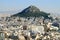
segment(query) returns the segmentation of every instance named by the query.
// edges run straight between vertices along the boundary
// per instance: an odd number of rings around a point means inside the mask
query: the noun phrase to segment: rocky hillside
[[[38,10],[40,9],[34,6],[30,6],[28,7],[21,12],[19,12],[16,14],[12,15],[12,17],[18,17],[16,16],[21,17],[39,17],[43,16],[45,18],[50,18],[48,16],[51,14]]]

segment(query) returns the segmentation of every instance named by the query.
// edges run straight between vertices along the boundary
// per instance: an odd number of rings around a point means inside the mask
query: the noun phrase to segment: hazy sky
[[[0,0],[0,13],[2,13],[2,12],[7,12],[8,13],[8,12],[15,12],[19,10],[20,11],[31,5],[37,6],[41,10],[46,12],[50,12],[50,13],[60,13],[60,0]],[[7,11],[9,11],[7,12]]]

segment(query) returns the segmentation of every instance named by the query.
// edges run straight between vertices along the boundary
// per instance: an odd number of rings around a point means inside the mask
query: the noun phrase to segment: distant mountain
[[[39,17],[43,16],[45,18],[50,18],[48,16],[51,14],[38,10],[40,9],[36,7],[31,5],[31,6],[28,7],[21,12],[20,12],[16,14],[12,15],[12,17],[18,17],[16,16],[21,17]]]

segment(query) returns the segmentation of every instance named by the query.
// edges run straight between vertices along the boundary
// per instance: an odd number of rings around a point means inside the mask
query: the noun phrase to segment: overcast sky
[[[41,10],[49,13],[49,12],[52,13],[60,13],[60,0],[0,0],[0,13],[5,13],[3,12],[7,13],[11,12],[9,13],[14,13],[18,11],[20,11],[31,5],[33,5],[37,7]]]

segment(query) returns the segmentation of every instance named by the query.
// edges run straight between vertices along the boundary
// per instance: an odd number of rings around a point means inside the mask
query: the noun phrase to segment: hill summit
[[[15,14],[11,16],[18,17],[16,16],[21,17],[39,17],[43,16],[44,18],[48,18],[48,15],[51,15],[47,13],[39,10],[40,9],[32,5],[26,8],[20,12],[19,12],[16,14]]]

